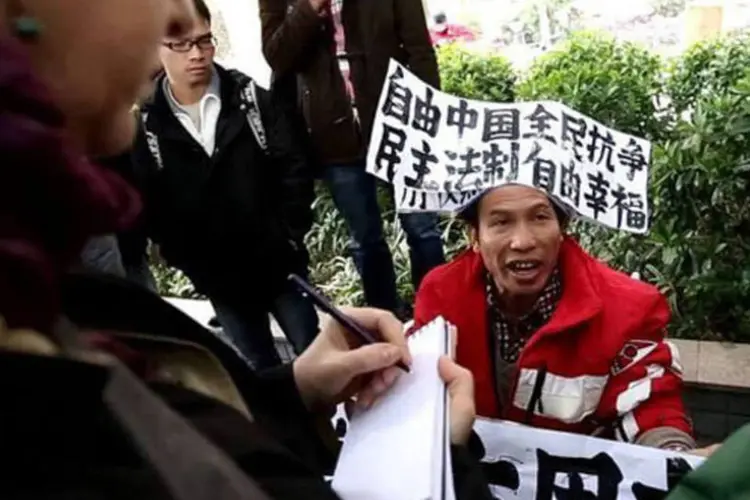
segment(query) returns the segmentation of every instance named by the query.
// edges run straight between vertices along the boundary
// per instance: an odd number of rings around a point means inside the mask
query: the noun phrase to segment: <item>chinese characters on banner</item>
[[[682,477],[704,462],[702,457],[650,448],[585,436],[532,428],[508,422],[484,419],[477,419],[474,429],[482,444],[482,466],[495,498],[509,500],[581,500],[663,500]],[[344,410],[340,407],[332,422],[339,437],[345,439],[347,422]]]
[[[647,188],[651,147],[648,141],[611,129],[561,104],[553,102],[530,102],[498,104],[462,99],[431,88],[392,59],[379,103],[368,152],[367,171],[394,186],[396,206],[401,211],[428,211],[453,212],[464,206],[487,188],[509,183],[518,183],[543,189],[585,217],[611,227],[637,233],[645,233],[648,228]]]

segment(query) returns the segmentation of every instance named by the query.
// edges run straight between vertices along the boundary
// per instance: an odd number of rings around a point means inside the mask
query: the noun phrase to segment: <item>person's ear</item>
[[[479,253],[480,249],[479,247],[478,232],[478,228],[472,225],[469,229],[469,238],[472,250],[476,253]]]

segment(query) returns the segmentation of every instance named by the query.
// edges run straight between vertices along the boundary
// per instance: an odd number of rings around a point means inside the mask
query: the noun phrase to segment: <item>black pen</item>
[[[351,318],[342,313],[339,309],[332,305],[327,299],[304,280],[296,274],[290,274],[288,279],[300,288],[302,293],[309,298],[318,307],[337,321],[351,332],[359,337],[364,344],[375,344],[373,343],[383,342]],[[400,361],[395,365],[409,374],[410,369],[403,361]]]

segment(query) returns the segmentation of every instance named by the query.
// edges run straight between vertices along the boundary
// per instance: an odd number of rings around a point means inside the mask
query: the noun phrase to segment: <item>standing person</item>
[[[395,311],[399,308],[392,257],[384,238],[380,212],[377,202],[375,178],[366,173],[364,161],[378,100],[391,57],[405,63],[420,79],[437,88],[440,84],[436,57],[431,44],[421,0],[397,0],[390,2],[375,0],[259,0],[263,45],[266,57],[276,76],[298,75],[299,98],[317,159],[337,207],[346,221],[352,238],[351,252],[362,279],[366,300],[370,305]],[[427,271],[445,261],[437,214],[399,214],[410,249],[412,280],[416,290]]]
[[[194,0],[198,17],[189,33],[164,39],[159,55],[166,74],[158,79],[152,96],[141,106],[142,133],[137,138],[133,154],[134,176],[144,198],[146,231],[168,263],[182,270],[211,301],[226,334],[257,370],[278,364],[280,360],[273,341],[268,314],[273,313],[297,353],[302,352],[318,332],[318,318],[313,306],[286,282],[288,273],[306,274],[308,259],[302,240],[312,223],[313,182],[302,153],[293,141],[287,121],[270,94],[257,87],[249,77],[238,72],[230,72],[214,63],[215,40],[211,30],[211,15],[203,0]]]

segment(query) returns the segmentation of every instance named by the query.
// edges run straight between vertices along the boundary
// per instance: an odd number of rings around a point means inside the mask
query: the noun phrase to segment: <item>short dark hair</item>
[[[445,13],[441,12],[440,12],[435,15],[433,19],[436,24],[442,24],[446,22],[447,21],[447,17]]]
[[[210,10],[204,0],[193,0],[195,8],[199,17],[203,19],[209,23],[207,24],[211,24],[211,14]]]
[[[475,229],[477,229],[479,225],[479,205],[482,197],[479,197],[457,215],[458,217]],[[563,210],[557,203],[551,201],[551,204],[561,229],[561,230],[565,230],[570,220],[570,215]]]

